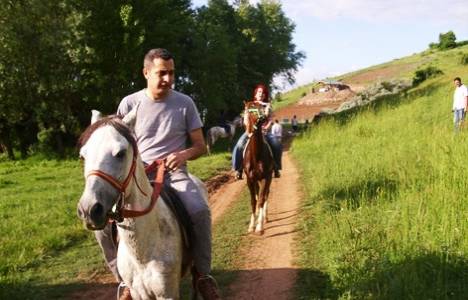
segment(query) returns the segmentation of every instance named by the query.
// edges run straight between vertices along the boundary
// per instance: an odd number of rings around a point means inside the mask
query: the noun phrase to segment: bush
[[[416,71],[414,76],[413,79],[412,85],[415,86],[421,83],[426,80],[426,79],[435,77],[440,75],[443,74],[442,70],[432,66],[429,66],[424,69],[418,70]]]
[[[460,60],[460,63],[463,65],[467,65],[468,63],[468,54],[464,54],[464,56],[463,54]]]

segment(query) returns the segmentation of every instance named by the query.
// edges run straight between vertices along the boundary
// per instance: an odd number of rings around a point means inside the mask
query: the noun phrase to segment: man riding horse
[[[260,83],[254,90],[253,97],[253,102],[263,107],[262,117],[267,119],[262,124],[262,128],[266,139],[272,151],[273,157],[275,162],[274,167],[274,175],[276,179],[280,177],[282,149],[281,143],[269,132],[269,130],[272,124],[271,117],[272,108],[267,87]],[[248,139],[247,133],[244,133],[239,139],[233,150],[232,157],[232,162],[233,168],[236,172],[235,177],[238,179],[242,179],[243,165],[242,167],[244,149]]]
[[[138,149],[145,164],[150,164],[156,160],[164,158],[166,167],[170,171],[165,174],[165,185],[169,186],[182,201],[189,215],[194,228],[193,254],[197,278],[196,285],[204,299],[221,299],[214,280],[209,274],[211,270],[211,215],[210,210],[197,186],[188,175],[186,161],[195,159],[205,153],[206,148],[202,131],[202,124],[196,106],[190,97],[176,91],[171,88],[174,82],[174,61],[172,55],[165,49],[151,49],[145,56],[143,72],[147,82],[147,87],[124,98],[118,107],[117,114],[123,117],[136,107],[136,115],[135,132]],[[103,251],[107,263],[117,280],[121,281],[116,264],[117,248],[112,238],[112,228],[110,223],[103,231],[96,231],[96,237]],[[129,291],[126,287],[121,299],[132,299]],[[187,137],[189,137],[191,146],[187,148]]]

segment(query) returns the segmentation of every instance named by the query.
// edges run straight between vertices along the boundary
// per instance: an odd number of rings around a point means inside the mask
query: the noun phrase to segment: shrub
[[[426,80],[426,79],[435,77],[440,75],[443,74],[442,70],[432,66],[430,66],[423,69],[419,70],[416,71],[412,81],[413,86],[415,86],[421,83]]]
[[[460,60],[460,63],[463,65],[467,65],[468,63],[468,54],[464,54],[464,56],[463,54]]]

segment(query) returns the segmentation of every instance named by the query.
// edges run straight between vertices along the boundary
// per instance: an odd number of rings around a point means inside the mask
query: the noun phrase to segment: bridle
[[[115,188],[119,193],[119,195],[112,210],[108,214],[109,218],[118,222],[122,222],[124,218],[133,218],[145,215],[153,209],[156,203],[162,188],[164,179],[165,167],[164,160],[156,160],[145,168],[145,172],[148,173],[153,172],[156,168],[157,170],[156,176],[151,197],[151,201],[148,207],[140,211],[127,209],[125,207],[126,191],[129,184],[133,178],[140,192],[146,197],[148,196],[141,188],[135,176],[137,156],[137,150],[135,146],[133,146],[133,154],[131,166],[129,172],[124,181],[121,182],[112,176],[100,170],[91,170],[85,177],[96,176],[103,179]]]

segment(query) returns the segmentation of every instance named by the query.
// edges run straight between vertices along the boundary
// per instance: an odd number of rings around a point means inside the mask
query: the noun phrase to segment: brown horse
[[[263,234],[264,230],[264,225],[267,221],[267,203],[273,172],[274,163],[272,153],[262,133],[262,124],[267,121],[264,115],[262,106],[252,102],[244,102],[245,106],[244,111],[244,124],[246,127],[246,132],[248,136],[248,140],[244,154],[243,167],[247,179],[247,183],[250,190],[252,213],[248,232],[253,232],[256,223],[255,233]]]

